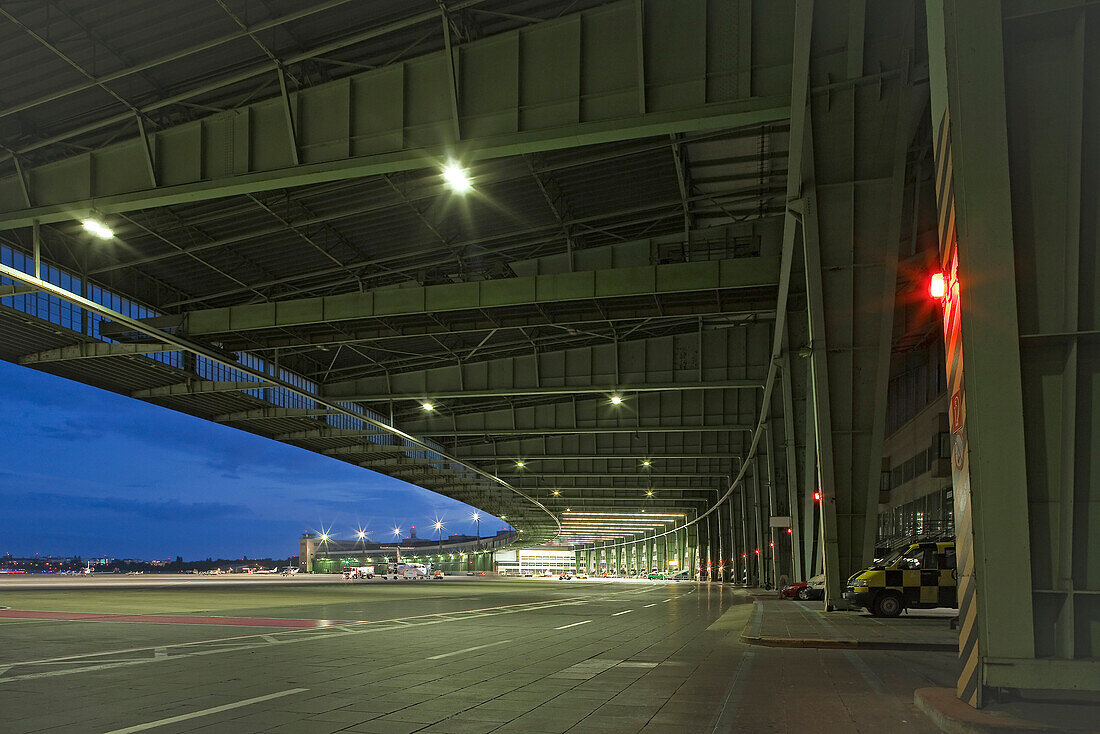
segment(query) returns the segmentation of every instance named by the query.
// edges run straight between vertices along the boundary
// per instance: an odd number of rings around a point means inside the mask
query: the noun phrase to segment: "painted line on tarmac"
[[[578,622],[558,627],[555,628],[555,630],[562,630],[581,625],[588,624],[593,620],[586,620],[584,621]]]
[[[218,713],[243,707],[303,692],[309,690],[304,688],[296,688],[249,699],[163,719],[110,731],[105,734],[130,734]]]
[[[656,606],[656,603],[653,603],[645,605],[644,604],[645,608]]]
[[[619,616],[625,614],[630,613],[634,611],[633,609],[627,609],[629,610],[625,610],[618,612],[614,613],[610,616]]]
[[[461,650],[454,651],[433,656],[426,658],[428,660],[437,660],[452,656],[470,652],[503,644],[513,641],[511,639],[507,639],[468,648]]]
[[[287,636],[278,644],[290,644],[353,634],[393,631],[454,621],[460,622],[472,619],[546,609],[575,604],[581,596],[558,601],[541,601],[448,613],[469,613],[459,620],[440,619],[441,613],[419,615],[404,618],[361,622],[363,626],[353,629],[333,627],[289,630],[263,635],[246,635],[228,638],[119,650],[68,656],[44,660],[15,662],[11,666],[31,666],[67,661],[82,667],[25,674],[0,679],[0,684],[23,680],[31,680],[139,665],[166,660],[154,656],[133,660],[110,661],[96,665],[89,665],[92,661],[79,659],[138,652],[152,652],[157,647],[174,648],[191,648],[209,643],[224,645],[232,645],[170,655],[171,660],[261,648],[271,643],[266,640],[277,635]],[[414,623],[406,622],[410,619],[423,620]],[[379,626],[390,622],[389,626]]]

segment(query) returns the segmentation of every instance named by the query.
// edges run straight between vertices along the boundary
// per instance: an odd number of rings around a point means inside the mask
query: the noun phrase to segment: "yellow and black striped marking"
[[[937,129],[935,142],[936,182],[941,260],[949,285],[945,295],[943,312],[949,398],[949,421],[951,430],[954,515],[958,572],[958,599],[960,614],[960,630],[959,651],[961,671],[957,684],[957,697],[976,708],[982,703],[981,666],[982,655],[978,641],[977,615],[978,605],[974,581],[974,544],[968,446],[966,426],[966,408],[959,306],[959,283],[957,277],[957,246],[949,110],[945,111]]]

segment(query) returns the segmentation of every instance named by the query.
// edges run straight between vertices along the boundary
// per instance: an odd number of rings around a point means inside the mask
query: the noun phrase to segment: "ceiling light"
[[[552,496],[558,496],[560,495],[560,491],[558,490],[553,490],[552,494],[554,495]]]
[[[612,395],[610,399],[611,404],[618,405],[622,403],[622,397],[618,395]]]
[[[522,468],[525,467],[525,463],[521,460],[515,462],[515,466],[518,468]]]
[[[443,170],[442,175],[445,180],[452,190],[458,193],[465,193],[471,189],[472,185],[469,177],[467,171],[457,164],[452,162],[446,165]]]
[[[426,411],[433,411],[435,407],[433,403],[425,401],[421,403],[422,409]]]
[[[101,239],[109,239],[113,237],[114,233],[112,229],[100,220],[93,218],[87,218],[82,221],[82,226],[84,230]]]
[[[652,490],[647,490],[646,495],[648,497],[652,497],[654,493]]]
[[[645,467],[650,467],[651,465],[651,461],[647,459],[642,462],[642,466]]]

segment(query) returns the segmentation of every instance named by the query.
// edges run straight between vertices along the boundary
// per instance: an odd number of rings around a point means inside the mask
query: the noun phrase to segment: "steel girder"
[[[897,257],[907,145],[913,137],[921,105],[908,74],[914,41],[912,24],[893,17],[881,26],[871,25],[864,2],[848,3],[844,22],[831,22],[835,7],[823,4],[815,10],[815,44],[845,49],[843,54],[811,57],[810,75],[842,80],[824,93],[811,94],[805,165],[802,215],[810,326],[811,361],[822,507],[827,606],[840,605],[844,580],[871,561],[877,510]],[[908,11],[897,16],[912,19],[912,7]]]
[[[779,120],[788,116],[782,87],[754,89],[755,96],[739,95],[736,84],[714,83],[730,73],[727,60],[705,53],[719,29],[710,22],[722,16],[719,0],[688,0],[675,4],[631,0],[602,6],[303,90],[248,104],[234,111],[129,139],[77,157],[20,170],[0,180],[1,229],[69,219],[78,211],[117,212],[416,168],[457,155],[469,161],[608,141]]]

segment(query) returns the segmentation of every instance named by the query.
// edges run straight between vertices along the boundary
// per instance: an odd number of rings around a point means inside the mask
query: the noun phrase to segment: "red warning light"
[[[942,299],[946,294],[946,280],[943,273],[937,272],[932,275],[929,282],[929,293],[932,298],[937,299]]]
[[[814,495],[814,501],[819,502],[820,502],[821,498],[821,493],[819,492],[815,492]]]
[[[742,554],[742,558],[744,559],[747,558],[747,554]]]
[[[773,542],[769,542],[769,547],[774,547],[775,543]]]
[[[786,534],[792,534],[793,532],[794,531],[790,528],[788,528],[786,532],[788,533]]]
[[[759,555],[760,551],[759,549],[755,549],[755,554]]]

